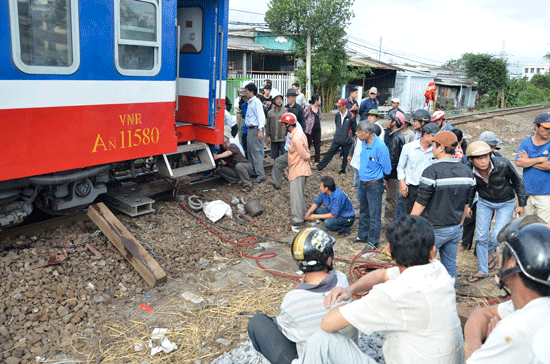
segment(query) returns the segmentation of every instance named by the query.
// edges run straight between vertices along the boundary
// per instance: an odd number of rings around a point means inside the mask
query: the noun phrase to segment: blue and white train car
[[[110,179],[109,171],[120,162],[156,155],[160,164],[168,161],[167,155],[194,148],[181,148],[191,142],[222,144],[225,94],[228,0],[179,1],[170,0],[5,0],[0,3],[0,92],[0,228],[19,222],[31,211],[34,202],[48,211],[58,212],[89,204],[100,194],[106,191],[105,183]]]

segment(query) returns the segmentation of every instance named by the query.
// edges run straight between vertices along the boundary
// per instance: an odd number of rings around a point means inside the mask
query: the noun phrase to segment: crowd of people
[[[287,91],[287,105],[283,106],[283,96],[266,80],[261,97],[254,83],[246,85],[242,97],[235,101],[242,141],[246,140],[245,154],[235,139],[235,128],[227,124],[222,149],[215,158],[228,161],[218,172],[232,184],[241,182],[245,192],[266,179],[263,167],[263,147],[270,145],[274,164],[270,183],[279,190],[286,170],[290,186],[291,225],[300,226],[306,221],[321,220],[326,229],[347,236],[356,221],[355,209],[345,192],[339,189],[331,176],[321,177],[320,194],[308,210],[305,205],[304,190],[312,170],[322,171],[340,150],[342,159],[339,173],[345,175],[350,163],[359,204],[357,235],[348,239],[353,242],[366,244],[363,250],[378,249],[382,230],[386,232],[387,248],[398,267],[369,273],[349,287],[344,275],[332,269],[334,238],[321,229],[305,229],[294,238],[292,253],[304,275],[302,282],[286,296],[277,319],[258,314],[250,321],[249,331],[254,347],[272,363],[368,363],[374,361],[359,350],[356,344],[356,329],[368,334],[377,331],[385,332],[384,356],[387,363],[527,363],[548,362],[549,355],[542,357],[550,329],[550,114],[541,114],[534,119],[534,135],[522,140],[514,164],[524,170],[521,178],[511,162],[498,153],[500,141],[493,131],[484,131],[478,140],[467,145],[462,133],[446,121],[444,111],[417,110],[408,116],[399,107],[399,99],[393,99],[386,125],[380,123],[376,88],[370,88],[368,97],[358,106],[356,89],[350,89],[349,98],[336,101],[335,134],[328,152],[320,160],[321,98],[313,94],[308,107],[297,83]],[[499,265],[499,286],[509,289],[510,301],[476,311],[467,322],[463,335],[456,309],[455,290],[457,275],[456,258],[458,250],[469,249],[474,241],[479,268],[467,281],[474,283],[489,276],[489,271]],[[371,292],[363,298],[350,302],[356,292]],[[385,192],[386,206],[382,220],[382,200]],[[312,144],[315,150],[313,159],[310,153]]]

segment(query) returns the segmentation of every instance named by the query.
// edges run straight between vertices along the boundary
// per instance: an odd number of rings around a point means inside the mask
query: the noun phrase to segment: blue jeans
[[[463,232],[463,226],[460,224],[454,226],[434,229],[435,241],[435,246],[438,251],[439,249],[440,258],[441,262],[451,277],[455,278],[455,286],[457,277],[456,256],[457,256],[458,244],[461,239]]]
[[[495,203],[479,198],[477,203],[476,222],[476,249],[479,265],[479,272],[484,275],[489,275],[488,262],[488,255],[493,253],[498,246],[497,235],[506,224],[512,219],[515,206],[515,199],[500,203]],[[496,213],[495,224],[490,235],[490,227],[494,212]]]
[[[381,179],[372,184],[359,184],[360,221],[358,231],[358,238],[363,241],[368,241],[377,248],[380,238],[382,203],[382,196],[384,189],[384,185],[382,179]]]
[[[398,202],[397,207],[396,216],[394,221],[398,219],[403,215],[404,215],[403,206],[403,197],[400,193],[398,197]]]
[[[349,218],[339,217],[335,217],[337,218],[324,219],[324,224],[326,229],[340,233],[347,233],[353,225],[355,218],[353,217]],[[321,215],[326,214],[331,212],[325,207],[318,207],[315,212],[315,214],[319,214]]]

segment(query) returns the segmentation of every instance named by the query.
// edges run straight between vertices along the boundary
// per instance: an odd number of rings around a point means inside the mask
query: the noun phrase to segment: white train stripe
[[[36,108],[47,107],[81,106],[90,105],[168,102],[175,101],[176,87],[175,81],[97,81],[81,80],[77,81],[69,80],[0,80],[0,89],[2,93],[0,100],[0,109]]]
[[[178,82],[178,92],[180,96],[195,97],[204,98],[208,98],[211,91],[209,87],[211,81],[204,79],[180,78]],[[217,81],[218,85],[222,87],[221,91],[221,99],[225,99],[226,95],[226,88],[227,86],[226,81]],[[218,93],[217,91],[215,97],[218,98]]]

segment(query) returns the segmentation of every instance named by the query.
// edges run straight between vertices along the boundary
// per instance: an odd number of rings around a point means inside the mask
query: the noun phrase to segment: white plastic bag
[[[224,216],[232,217],[232,211],[230,205],[221,200],[218,200],[210,202],[204,204],[203,210],[208,219],[214,222],[218,221]]]

